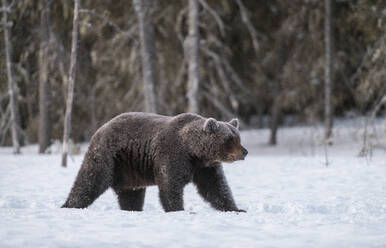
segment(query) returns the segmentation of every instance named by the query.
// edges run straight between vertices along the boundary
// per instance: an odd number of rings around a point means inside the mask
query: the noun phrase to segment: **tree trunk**
[[[333,39],[332,32],[332,0],[325,0],[325,58],[325,119],[324,117],[325,138],[326,140],[330,138],[332,134],[332,113],[333,113],[331,101],[332,76],[332,59],[333,61],[332,54]]]
[[[279,126],[280,116],[280,111],[281,113],[280,106],[280,100],[278,95],[276,95],[274,101],[272,105],[271,111],[270,122],[270,135],[269,144],[272,145],[276,145],[277,143],[277,131]]]
[[[153,6],[157,3],[153,0],[133,0],[134,6],[138,17],[141,48],[142,66],[143,84],[145,100],[145,112],[151,112],[156,113],[157,111],[156,107],[155,86],[155,60],[154,27],[152,21],[152,14]]]
[[[80,0],[74,0],[74,11],[73,22],[72,41],[72,45],[70,61],[69,77],[68,84],[68,89],[66,105],[66,109],[64,123],[63,143],[62,160],[61,166],[66,167],[67,165],[68,143],[70,135],[71,127],[72,101],[73,103],[74,86],[76,73],[77,57],[77,46],[78,36],[79,20],[78,16],[79,10]]]
[[[39,131],[38,135],[39,145],[39,153],[44,153],[50,144],[51,136],[51,123],[50,112],[51,92],[50,83],[48,79],[49,48],[51,43],[50,38],[50,27],[49,29],[50,21],[50,0],[42,0],[41,27],[41,36],[39,56]]]
[[[16,102],[14,94],[14,84],[12,67],[11,60],[12,47],[10,42],[11,32],[9,28],[8,17],[8,9],[7,0],[2,0],[3,10],[3,26],[6,61],[7,75],[8,79],[9,101],[11,112],[11,131],[12,135],[13,151],[16,155],[20,153],[19,135],[18,132],[17,115]]]
[[[188,61],[188,112],[199,113],[198,88],[199,90],[199,32],[198,28],[199,24],[198,13],[198,8],[199,8],[197,0],[189,0],[189,16],[188,14],[189,31],[186,43],[186,54]]]
[[[264,109],[262,104],[258,104],[257,108],[258,116],[258,121],[257,126],[260,130],[261,129],[264,127]]]

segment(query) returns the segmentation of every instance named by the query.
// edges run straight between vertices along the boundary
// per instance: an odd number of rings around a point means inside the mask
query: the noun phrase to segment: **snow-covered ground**
[[[377,140],[373,137],[374,150],[371,158],[357,157],[361,142],[361,131],[356,126],[336,128],[334,145],[328,148],[330,166],[326,169],[323,147],[320,143],[322,131],[318,128],[287,128],[279,130],[279,147],[273,148],[264,145],[268,137],[268,130],[242,132],[242,139],[251,153],[245,161],[225,165],[225,171],[237,204],[248,213],[226,213],[215,211],[202,201],[192,185],[187,186],[185,192],[185,212],[164,213],[158,201],[158,191],[155,186],[148,189],[143,212],[132,212],[120,211],[113,192],[109,190],[87,209],[61,209],[60,206],[66,198],[82,160],[82,155],[74,156],[66,169],[60,167],[60,154],[36,155],[37,147],[31,146],[23,149],[23,155],[13,156],[9,148],[0,148],[0,247],[207,247],[386,247],[386,152],[382,146],[386,141],[385,126],[381,122],[377,130]]]

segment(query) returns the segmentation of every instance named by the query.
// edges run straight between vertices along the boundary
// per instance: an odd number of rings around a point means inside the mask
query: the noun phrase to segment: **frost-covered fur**
[[[73,208],[85,208],[110,187],[116,192],[121,209],[135,211],[141,211],[143,207],[146,186],[155,185],[159,186],[159,193],[161,204],[166,212],[183,210],[183,187],[192,181],[197,187],[199,194],[216,209],[223,211],[242,211],[237,208],[223,172],[221,162],[231,162],[244,159],[248,151],[241,146],[237,119],[227,122],[216,121],[213,117],[207,119],[198,115],[186,113],[171,117],[145,113],[124,113],[114,118],[102,126],[93,136],[81,167],[67,200],[62,207]]]

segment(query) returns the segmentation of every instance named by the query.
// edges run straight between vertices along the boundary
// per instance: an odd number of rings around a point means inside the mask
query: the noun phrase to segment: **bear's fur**
[[[197,187],[199,194],[216,209],[223,211],[244,211],[238,209],[235,203],[223,172],[221,162],[231,162],[244,159],[248,151],[241,146],[237,119],[227,122],[216,121],[213,117],[207,119],[198,115],[186,113],[172,117],[153,114],[135,112],[137,113],[124,113],[114,118],[99,128],[93,136],[83,162],[67,200],[62,207],[71,208],[86,208],[97,198],[110,187],[116,192],[121,209],[140,212],[143,208],[146,186],[157,185],[159,189],[159,195],[162,206],[166,212],[183,210],[183,187],[192,181]]]

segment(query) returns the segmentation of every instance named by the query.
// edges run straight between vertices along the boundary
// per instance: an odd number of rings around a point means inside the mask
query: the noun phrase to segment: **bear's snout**
[[[242,148],[242,159],[244,160],[248,153],[248,150],[243,147]]]
[[[222,161],[227,162],[234,162],[240,160],[244,160],[248,153],[247,149],[240,145],[236,146],[238,147],[234,147],[233,151],[227,155],[225,159]]]

